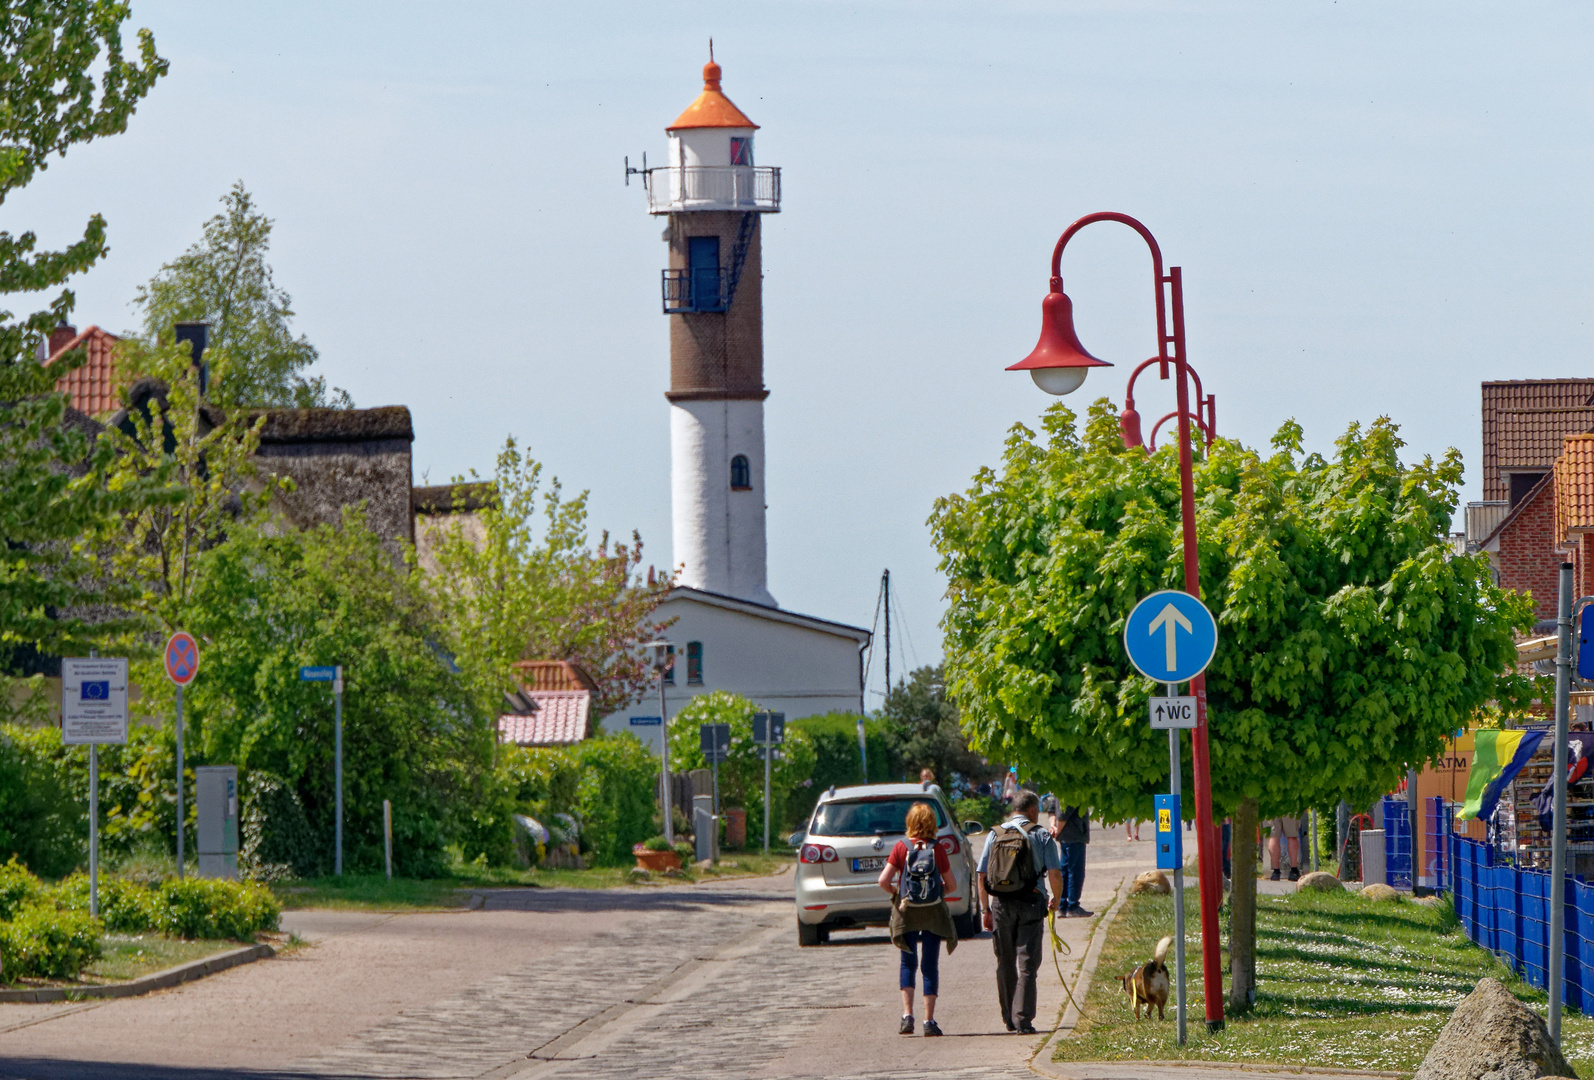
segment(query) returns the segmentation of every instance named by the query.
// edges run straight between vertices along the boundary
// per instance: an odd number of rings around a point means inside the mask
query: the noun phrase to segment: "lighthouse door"
[[[719,236],[688,237],[688,256],[691,285],[690,307],[697,311],[723,311],[719,246]]]

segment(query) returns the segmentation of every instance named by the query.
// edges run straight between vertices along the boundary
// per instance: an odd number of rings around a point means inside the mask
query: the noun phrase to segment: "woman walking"
[[[891,939],[901,952],[899,983],[904,1012],[898,1033],[911,1036],[914,1030],[913,1004],[915,975],[921,972],[925,1010],[924,1037],[943,1035],[934,1017],[938,988],[938,967],[941,942],[946,941],[949,954],[956,948],[956,933],[945,899],[947,883],[951,881],[951,866],[945,851],[936,843],[937,827],[935,812],[928,803],[914,803],[906,817],[907,840],[896,843],[880,876],[879,885],[891,894],[893,909],[890,922]]]

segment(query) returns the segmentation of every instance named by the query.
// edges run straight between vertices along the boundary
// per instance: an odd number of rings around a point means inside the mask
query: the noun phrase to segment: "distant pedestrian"
[[[1018,790],[1017,770],[1015,766],[1009,768],[1002,781],[1001,798],[1005,805],[1012,806]]]
[[[938,829],[934,810],[925,802],[917,802],[908,810],[905,827],[907,841],[897,841],[878,880],[881,887],[891,894],[893,909],[890,921],[891,939],[901,952],[899,981],[904,1011],[898,1033],[911,1036],[914,1029],[913,1003],[915,974],[921,973],[925,1010],[924,1037],[935,1037],[943,1034],[934,1017],[938,993],[939,950],[944,940],[949,954],[957,947],[956,931],[945,900],[948,884],[952,881],[950,861],[944,849],[936,841]]]
[[[1062,917],[1091,917],[1094,913],[1082,907],[1080,903],[1086,864],[1086,850],[1089,843],[1089,812],[1076,807],[1066,807],[1057,819],[1052,834],[1059,847],[1063,886],[1061,904],[1057,910]]]
[[[1299,838],[1301,815],[1283,816],[1268,821],[1269,837],[1267,843],[1267,853],[1271,868],[1270,880],[1281,881],[1282,859],[1287,854],[1290,867],[1288,881],[1297,881],[1300,876],[1300,842]]]
[[[1045,917],[1049,909],[1056,910],[1063,894],[1059,850],[1046,829],[1038,827],[1040,799],[1033,791],[1017,790],[1013,799],[1013,815],[990,832],[977,865],[977,885],[984,929],[992,932],[997,968],[998,999],[1007,1031],[1036,1034],[1033,1022],[1037,1007],[1037,975],[1043,955]]]
[[[933,767],[926,766],[921,769],[920,775],[921,783],[927,787],[935,785],[936,781],[935,773]]]
[[[1136,819],[1130,819],[1125,821],[1126,829],[1126,838],[1132,841],[1139,841],[1139,826],[1140,822]]]

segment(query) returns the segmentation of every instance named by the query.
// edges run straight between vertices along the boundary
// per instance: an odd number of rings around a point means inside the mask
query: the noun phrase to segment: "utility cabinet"
[[[236,765],[199,767],[195,768],[198,863],[198,872],[200,877],[237,879],[239,875],[237,854],[239,845],[239,798]]]

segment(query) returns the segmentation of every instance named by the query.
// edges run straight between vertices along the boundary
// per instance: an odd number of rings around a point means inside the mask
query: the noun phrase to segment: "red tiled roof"
[[[529,691],[525,694],[535,706],[535,712],[528,714],[507,714],[499,717],[500,740],[524,746],[566,745],[582,741],[590,736],[590,711],[591,693],[585,690],[561,690],[557,691]]]
[[[518,674],[524,688],[528,691],[582,690],[593,691],[597,689],[596,683],[581,666],[568,661],[542,660],[524,660],[510,665]]]
[[[120,387],[115,374],[115,346],[120,338],[92,325],[52,350],[45,364],[52,364],[65,354],[80,347],[85,349],[88,358],[82,365],[60,378],[56,384],[56,391],[69,395],[71,406],[90,416],[102,416],[121,408]],[[52,346],[58,339],[59,329],[51,338]]]
[[[1497,413],[1497,468],[1501,471],[1526,470],[1549,470],[1563,451],[1563,442],[1568,436],[1594,431],[1594,407],[1584,406],[1573,408],[1529,408],[1502,410]]]
[[[1554,464],[1556,519],[1556,541],[1564,544],[1572,534],[1594,532],[1594,433],[1566,437],[1563,452]]]
[[[1481,474],[1484,500],[1503,500],[1509,497],[1508,487],[1501,477],[1498,456],[1498,413],[1508,410],[1539,409],[1569,409],[1594,404],[1594,379],[1523,380],[1483,382],[1481,387],[1482,421]]]

